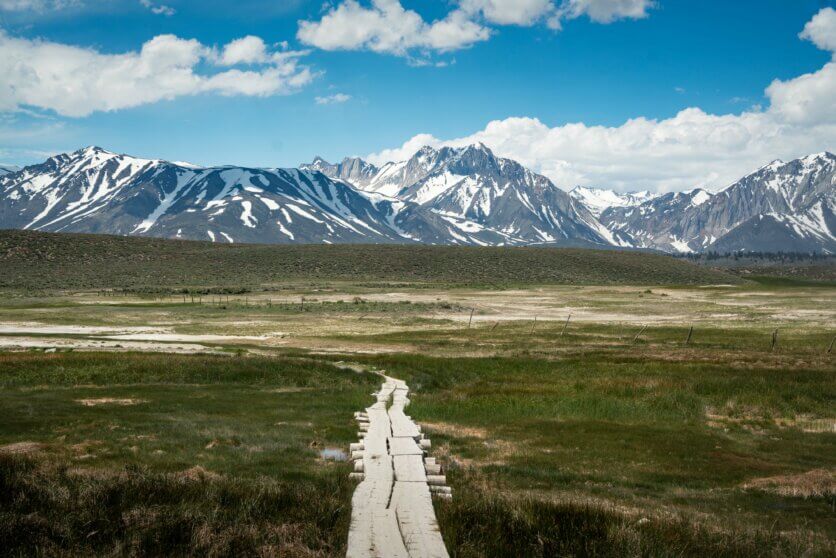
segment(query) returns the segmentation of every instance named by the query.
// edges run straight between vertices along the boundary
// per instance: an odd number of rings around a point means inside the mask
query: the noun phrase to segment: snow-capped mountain
[[[836,253],[836,156],[824,152],[785,163],[776,160],[715,194],[701,189],[655,196],[647,193],[621,194],[587,188],[575,188],[570,196],[545,177],[532,172],[512,160],[498,157],[482,144],[458,148],[423,148],[407,160],[378,166],[353,157],[333,166],[320,158],[299,169],[225,167],[206,167],[120,155],[94,147],[52,157],[43,163],[0,174],[0,228],[140,235],[233,242],[294,243],[412,243],[502,245],[552,244],[648,248],[674,252],[701,251],[812,251]]]
[[[836,211],[836,155],[825,152],[787,162],[775,161],[746,176],[715,195],[700,189],[663,195],[635,207],[606,209],[601,215],[600,220],[615,233],[623,235],[634,245],[681,252],[714,250],[721,251],[740,250],[763,251],[791,250],[836,252],[836,221],[833,216]]]
[[[43,163],[0,177],[0,223],[2,227],[54,231],[106,233],[124,235],[142,235],[230,242],[286,243],[291,242],[374,242],[495,243],[502,238],[490,232],[462,230],[416,205],[378,195],[359,192],[343,182],[330,179],[321,173],[294,169],[257,169],[234,167],[203,168],[157,160],[142,159],[108,152],[96,147],[90,147],[71,153],[54,156]]]
[[[439,149],[424,147],[407,160],[377,167],[354,157],[333,166],[319,158],[302,169],[316,169],[335,179],[345,180],[359,190],[393,197],[402,201],[416,204],[455,225],[476,230],[489,230],[506,237],[506,243],[588,243],[600,245],[618,244],[615,239],[587,208],[573,199],[544,176],[532,172],[513,160],[498,157],[482,143],[459,148],[443,147]]]
[[[301,165],[300,169],[320,172],[331,178],[342,180],[350,183],[353,185],[365,185],[380,171],[377,167],[356,157],[346,158],[339,164],[332,165],[320,157],[316,157],[310,165]]]
[[[704,233],[701,221],[689,217],[697,212],[696,208],[704,204],[712,198],[712,194],[702,189],[697,189],[689,191],[663,194],[637,206],[613,207],[604,210],[600,217],[601,222],[616,234],[621,235],[631,246],[650,248],[671,252],[691,252],[709,244],[702,241]],[[697,246],[692,246],[692,242],[697,242]]]
[[[569,191],[569,195],[587,207],[596,217],[600,217],[604,210],[613,207],[633,207],[641,204],[658,197],[658,194],[647,191],[627,192],[623,193],[612,190],[580,186],[577,186]]]

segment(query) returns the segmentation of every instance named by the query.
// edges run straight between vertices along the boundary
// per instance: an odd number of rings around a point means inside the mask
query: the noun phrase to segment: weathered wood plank
[[[412,455],[423,456],[423,451],[412,438],[389,438],[389,451],[392,456],[402,455]]]
[[[419,427],[403,412],[409,401],[406,382],[387,377],[375,395],[377,401],[363,413],[358,413],[361,443],[351,445],[352,457],[361,458],[355,464],[355,477],[363,476],[352,498],[352,517],[348,542],[347,556],[351,558],[449,558],[435,516],[431,494],[441,487],[429,487],[422,446],[429,447],[429,440],[422,440]],[[438,472],[434,461],[427,460],[432,472]],[[442,495],[449,496],[449,488]]]
[[[395,455],[393,459],[395,479],[398,482],[418,482],[427,483],[427,478],[421,456],[415,455]]]
[[[402,408],[393,405],[389,410],[389,416],[392,428],[392,433],[394,437],[407,437],[416,438],[420,435],[420,431],[415,423],[405,416]]]
[[[394,488],[391,505],[395,510],[404,543],[411,558],[444,558],[448,556],[436,519],[429,488],[425,483],[409,482],[397,482]]]

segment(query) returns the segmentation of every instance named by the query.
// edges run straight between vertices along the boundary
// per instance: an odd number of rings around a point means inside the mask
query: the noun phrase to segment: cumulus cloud
[[[479,42],[488,40],[494,31],[489,25],[506,25],[529,26],[545,21],[553,29],[561,28],[561,21],[586,15],[597,23],[609,23],[617,19],[645,17],[649,8],[653,6],[653,0],[563,0],[557,4],[554,0],[458,0],[458,5],[443,18],[432,22],[426,22],[417,12],[405,9],[399,0],[370,0],[368,7],[355,0],[345,0],[327,11],[319,21],[300,21],[297,36],[303,43],[326,50],[366,50],[408,57],[411,50],[446,52],[467,48]]]
[[[428,24],[417,12],[404,9],[398,0],[372,0],[370,7],[364,7],[354,0],[347,0],[325,13],[320,21],[300,21],[297,37],[304,43],[326,50],[370,50],[376,52],[404,55],[411,49],[429,49],[439,51],[448,51],[467,47],[477,42],[487,40],[490,34],[489,30],[471,20],[461,10],[454,10],[443,19]]]
[[[799,35],[802,39],[808,39],[821,49],[833,52],[836,51],[836,11],[830,6],[819,11],[805,26],[803,30]]]
[[[234,40],[224,46],[219,60],[220,64],[230,66],[240,64],[250,64],[263,63],[268,60],[268,50],[266,44],[260,37],[250,35],[248,36]]]
[[[298,59],[305,53],[285,51],[268,54],[265,47],[264,57],[254,60],[251,51],[235,41],[225,46],[219,56],[214,48],[172,35],[159,35],[143,44],[140,50],[117,54],[103,54],[94,49],[35,39],[12,38],[0,28],[0,111],[14,111],[26,106],[52,110],[64,116],[79,117],[98,111],[111,111],[183,96],[210,93],[225,95],[265,96],[292,93],[310,82],[314,76],[310,69],[300,64]],[[212,66],[260,62],[260,68],[244,71],[236,68],[211,72]],[[209,66],[209,71],[198,73],[197,68],[202,65]]]
[[[484,129],[465,137],[443,140],[427,134],[420,134],[406,141],[402,146],[370,155],[369,160],[376,163],[407,158],[423,145],[439,146],[444,145],[459,146],[482,141],[500,155],[512,158],[552,179],[557,185],[567,189],[579,184],[630,190],[650,189],[658,191],[682,190],[699,186],[719,189],[774,158],[790,159],[814,152],[836,149],[836,62],[831,60],[818,71],[784,81],[776,80],[765,89],[769,104],[766,109],[753,108],[739,114],[715,115],[694,107],[683,110],[673,117],[661,120],[638,117],[614,127],[570,123],[552,128],[535,118],[518,117],[490,122]],[[834,52],[834,46],[808,25],[801,37]],[[818,30],[829,8],[820,12],[813,20]]]
[[[648,16],[648,11],[654,4],[654,0],[566,0],[559,9],[559,18],[572,19],[586,15],[594,22],[607,24],[620,19],[640,19]]]
[[[467,13],[479,13],[489,22],[500,25],[514,25],[529,26],[545,20],[550,27],[558,29],[562,26],[562,20],[575,19],[582,16],[588,16],[593,22],[606,24],[621,19],[637,19],[646,17],[650,8],[654,5],[653,0],[564,0],[558,3],[551,0],[460,0],[461,9]]]
[[[324,96],[319,96],[315,97],[316,104],[320,105],[339,104],[344,103],[348,101],[352,98],[351,96],[343,93],[337,93],[332,95]]]
[[[481,14],[487,21],[500,25],[517,25],[526,26],[535,24],[545,16],[554,12],[555,8],[552,0],[461,0],[460,4],[463,11],[469,14]]]

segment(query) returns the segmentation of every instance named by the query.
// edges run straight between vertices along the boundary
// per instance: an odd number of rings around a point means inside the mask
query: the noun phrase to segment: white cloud
[[[832,122],[836,121],[836,62],[832,61],[816,72],[803,75],[791,80],[785,81],[775,80],[766,90],[766,95],[771,100],[770,113],[789,124],[814,126],[821,123]]]
[[[315,75],[297,60],[306,53],[289,51],[270,54],[258,70],[244,71],[233,69],[220,72],[196,73],[197,66],[221,64],[231,45],[225,45],[220,59],[215,50],[195,40],[186,40],[173,35],[159,35],[146,42],[140,50],[117,54],[104,54],[92,49],[35,39],[13,38],[0,29],[0,111],[13,111],[26,106],[52,110],[64,116],[81,117],[96,111],[111,111],[183,96],[210,93],[225,95],[265,96],[292,93],[310,82]]]
[[[176,11],[172,8],[166,5],[160,4],[155,4],[150,0],[140,0],[141,5],[146,8],[150,10],[153,14],[158,15],[163,15],[169,17],[175,15]]]
[[[324,96],[319,96],[315,97],[316,104],[320,105],[339,104],[344,103],[348,101],[352,98],[351,96],[343,93],[337,93],[332,95]]]
[[[607,24],[620,19],[640,19],[648,16],[648,10],[655,4],[654,0],[566,0],[559,10],[561,18],[572,19],[586,15],[594,22]]]
[[[559,187],[570,188],[577,184],[611,187],[621,190],[651,189],[658,191],[680,190],[701,186],[720,188],[758,167],[776,158],[788,159],[823,150],[836,150],[836,62],[830,61],[818,71],[785,81],[776,80],[766,88],[769,107],[761,111],[757,106],[739,114],[715,115],[694,107],[683,110],[673,117],[661,120],[637,117],[615,127],[592,126],[577,122],[551,128],[535,118],[516,117],[490,122],[484,129],[466,137],[444,140],[425,134],[415,136],[399,147],[370,155],[369,160],[376,163],[405,159],[423,145],[464,145],[480,141],[491,147],[499,155],[513,158],[552,179]],[[832,51],[836,49],[816,32],[806,32],[802,36]]]
[[[231,41],[224,47],[219,60],[220,64],[229,66],[239,64],[248,64],[263,63],[268,60],[268,52],[267,47],[263,40],[256,36],[249,35],[245,37]]]
[[[348,0],[327,12],[320,21],[300,21],[297,37],[304,43],[326,50],[370,50],[375,52],[405,55],[411,49],[427,49],[439,51],[448,51],[467,47],[477,42],[487,40],[491,31],[470,20],[461,10],[454,10],[443,19],[428,24],[417,12],[404,9],[398,0],[372,0],[370,8],[364,7],[354,0]]]
[[[489,22],[501,25],[520,25],[525,26],[532,25],[555,10],[552,0],[461,0],[460,4],[462,10],[469,14],[480,14]]]
[[[67,8],[77,7],[81,4],[80,0],[0,0],[0,11],[17,12],[44,12],[50,10],[59,10]]]
[[[832,52],[836,51],[836,11],[830,6],[819,11],[805,26],[799,36],[812,42],[822,50],[827,50]]]
[[[607,24],[620,19],[637,19],[647,17],[648,11],[655,4],[654,0],[564,0],[557,2],[550,0],[460,0],[461,9],[468,13],[480,13],[489,22],[501,25],[532,25],[546,18],[551,27],[560,28],[562,19],[573,19],[586,15],[594,22]]]
[[[572,19],[585,15],[597,23],[609,23],[617,19],[645,17],[649,8],[653,5],[653,0],[564,0],[558,5],[552,0],[457,0],[458,7],[442,18],[431,23],[426,21],[417,12],[405,9],[399,0],[371,0],[367,7],[356,0],[345,0],[327,11],[319,21],[300,21],[297,36],[301,42],[326,50],[366,50],[409,57],[420,65],[430,65],[428,60],[410,55],[411,50],[447,52],[470,47],[476,43],[488,40],[494,31],[485,24],[529,26],[542,22],[558,30],[563,19]]]

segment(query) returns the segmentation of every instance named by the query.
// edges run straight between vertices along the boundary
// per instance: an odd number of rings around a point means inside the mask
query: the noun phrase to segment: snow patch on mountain
[[[498,157],[481,143],[457,148],[422,148],[407,160],[376,166],[357,158],[347,158],[334,166],[320,157],[299,169],[207,167],[116,154],[94,146],[51,157],[43,163],[0,174],[0,223],[7,227],[57,231],[157,236],[230,242],[377,242],[488,245],[564,244],[648,248],[674,252],[745,249],[762,251],[789,250],[836,252],[836,156],[825,151],[787,162],[773,161],[716,194],[700,189],[659,195],[643,192],[624,193],[577,186],[569,194],[512,160]]]
[[[586,206],[595,217],[600,217],[604,210],[613,207],[634,207],[653,199],[659,195],[648,191],[642,191],[621,193],[613,190],[579,186],[577,186],[569,191],[569,195]]]

